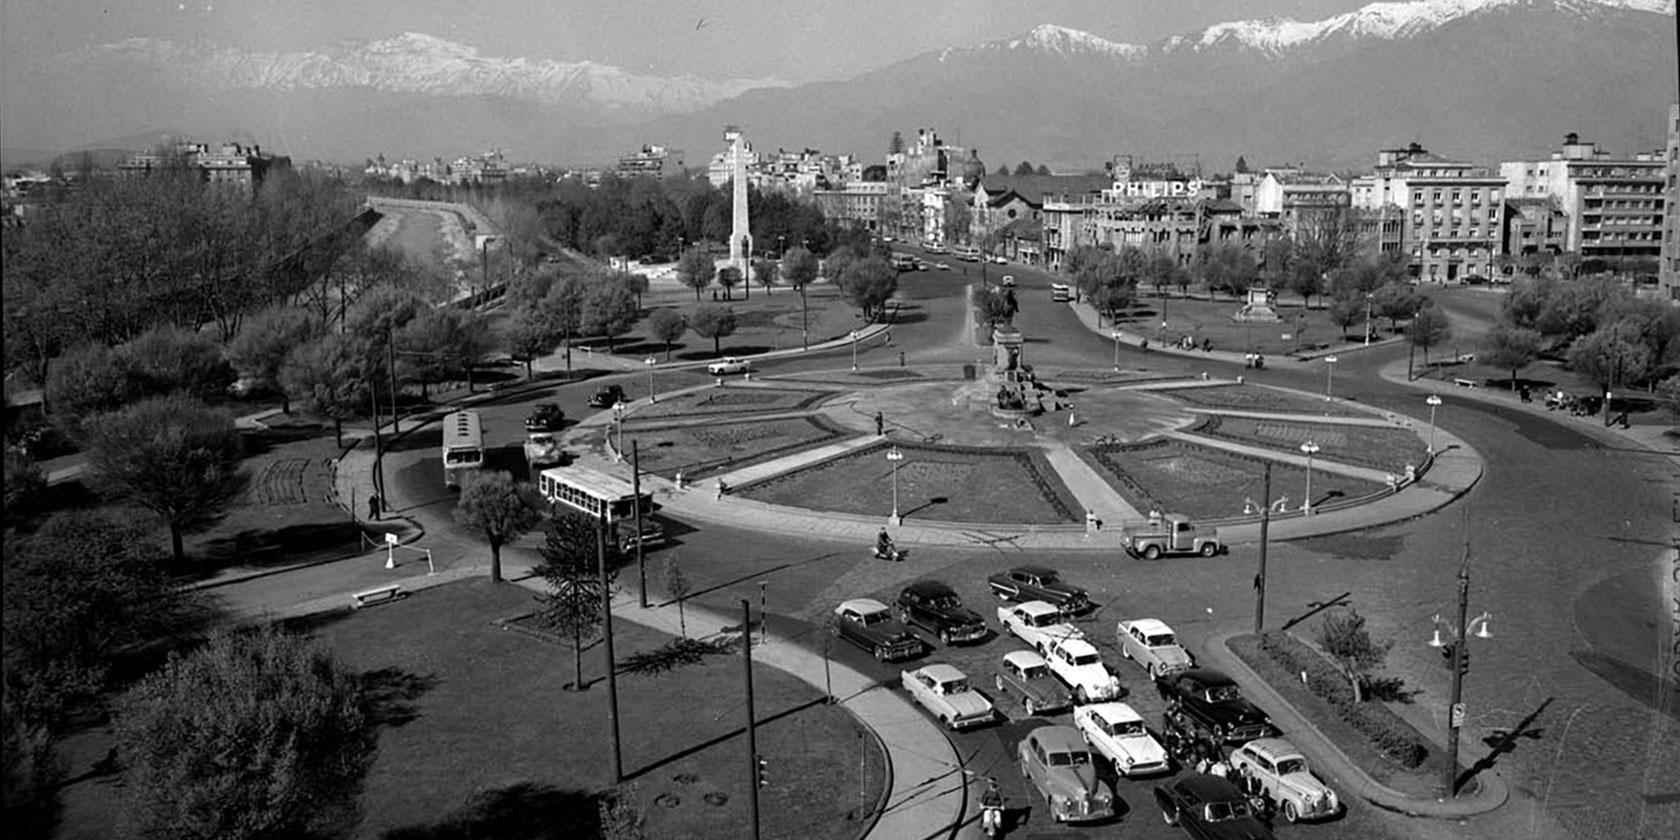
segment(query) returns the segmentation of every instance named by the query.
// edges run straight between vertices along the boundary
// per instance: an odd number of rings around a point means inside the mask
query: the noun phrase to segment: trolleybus
[[[447,415],[443,421],[442,456],[446,486],[458,489],[464,480],[463,473],[481,468],[484,460],[484,453],[480,414],[476,411],[459,411]]]

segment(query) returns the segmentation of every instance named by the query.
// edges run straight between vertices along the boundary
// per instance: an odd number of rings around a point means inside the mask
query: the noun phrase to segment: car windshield
[[[1208,699],[1212,702],[1226,702],[1243,700],[1240,689],[1235,685],[1211,686],[1207,691]]]
[[[874,611],[876,612],[861,613],[858,618],[861,623],[867,626],[879,624],[889,620],[889,614],[885,611]]]
[[[966,679],[948,681],[942,684],[942,691],[946,694],[955,694],[965,692],[969,690],[969,686]]]
[[[1079,666],[1091,666],[1100,664],[1100,658],[1098,654],[1094,653],[1085,654],[1072,657],[1073,664]]]
[[[1144,724],[1140,721],[1125,721],[1112,724],[1110,727],[1112,734],[1118,737],[1122,737],[1137,736],[1145,734],[1145,729]]]
[[[1023,669],[1021,673],[1023,677],[1030,680],[1048,678],[1048,671],[1046,665],[1035,665]]]
[[[529,442],[541,445],[549,445],[554,443],[554,439],[552,435],[548,434],[537,434],[529,436]]]
[[[1210,803],[1207,808],[1208,822],[1219,822],[1242,818],[1249,815],[1247,803],[1240,801],[1230,801],[1232,802]]]
[[[1175,643],[1173,634],[1159,634],[1147,637],[1147,644],[1151,647],[1161,647],[1170,646]]]
[[[1072,752],[1051,752],[1048,756],[1050,766],[1084,766],[1090,763],[1090,754],[1081,750]]]
[[[1029,623],[1034,626],[1042,627],[1049,626],[1060,623],[1060,618],[1059,614],[1052,612],[1029,616]]]
[[[1300,758],[1287,758],[1279,761],[1277,765],[1277,773],[1285,775],[1306,772],[1307,768],[1305,760]]]
[[[948,595],[934,598],[929,601],[930,606],[937,609],[948,610],[956,609],[961,607],[961,601],[954,595]]]

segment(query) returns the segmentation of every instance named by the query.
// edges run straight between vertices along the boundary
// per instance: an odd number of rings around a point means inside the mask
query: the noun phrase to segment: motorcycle
[[[907,556],[907,550],[898,549],[895,544],[889,543],[884,545],[877,544],[874,549],[874,555],[875,559],[886,561],[895,562],[903,561]]]
[[[981,814],[981,825],[983,833],[989,838],[997,838],[1002,836],[1004,832],[1004,808],[1000,805],[982,805]]]

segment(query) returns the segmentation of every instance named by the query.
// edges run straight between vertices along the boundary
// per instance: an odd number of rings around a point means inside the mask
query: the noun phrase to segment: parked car
[[[626,393],[621,385],[614,384],[601,386],[589,399],[588,403],[591,407],[606,408],[626,401]]]
[[[1113,816],[1113,792],[1098,776],[1088,748],[1077,731],[1069,727],[1050,725],[1032,730],[1019,744],[1018,753],[1021,771],[1044,798],[1054,822],[1083,822],[1105,819]]]
[[[527,463],[533,472],[541,468],[560,464],[563,459],[563,451],[553,433],[530,433],[522,446]]]
[[[707,372],[712,375],[717,376],[739,373],[745,373],[751,371],[751,365],[748,360],[736,357],[726,357],[721,360],[707,365]]]
[[[914,670],[901,672],[901,683],[915,701],[947,727],[956,730],[982,725],[993,720],[994,714],[992,703],[971,687],[965,674],[949,664],[933,663]]]
[[[886,605],[873,599],[861,598],[844,601],[835,610],[834,634],[868,651],[879,661],[889,661],[914,657],[923,651],[923,643],[908,630],[903,623],[894,618]]]
[[[1056,606],[1037,600],[1019,604],[998,606],[997,617],[1005,632],[1012,634],[1042,654],[1048,649],[1049,642],[1057,639],[1083,636],[1084,632],[1066,621],[1064,615]]]
[[[933,268],[943,271],[949,271],[950,267],[947,263],[943,262],[937,262],[933,264]]]
[[[1005,288],[1013,288],[1017,285],[1013,275],[1004,275],[1000,281],[1000,285]]]
[[[1290,823],[1305,820],[1331,818],[1340,813],[1342,807],[1335,792],[1312,773],[1304,756],[1288,741],[1277,738],[1262,738],[1247,743],[1233,751],[1230,760],[1231,766],[1252,781],[1252,791],[1259,794]]]
[[[1076,702],[1081,704],[1119,699],[1122,693],[1119,680],[1102,661],[1098,650],[1084,638],[1062,638],[1050,641],[1044,654],[1052,672],[1072,689]]]
[[[1182,778],[1168,785],[1155,787],[1154,795],[1165,822],[1169,825],[1182,827],[1186,833],[1199,840],[1273,840],[1274,836],[1256,815],[1251,802],[1235,784],[1225,778],[1199,774]]]
[[[1059,608],[1063,613],[1080,614],[1090,609],[1092,605],[1086,589],[1062,581],[1056,571],[1047,567],[1032,565],[1024,565],[991,575],[987,583],[998,597],[1010,601],[1024,601],[1035,600],[1047,602]]]
[[[1072,705],[1071,693],[1050,673],[1047,663],[1041,655],[1031,651],[1013,651],[1003,656],[994,682],[999,702],[1007,695],[1015,694],[1021,697],[1022,708],[1027,716],[1064,710]]]
[[[1193,668],[1156,681],[1157,688],[1168,706],[1167,715],[1180,715],[1192,726],[1195,734],[1205,734],[1221,742],[1240,743],[1266,736],[1271,728],[1268,715],[1245,699],[1237,682],[1222,672],[1208,668]]]
[[[1172,767],[1167,751],[1149,732],[1141,716],[1129,704],[1118,702],[1104,702],[1079,707],[1073,712],[1074,724],[1088,745],[1112,763],[1117,773],[1129,777],[1167,772]]]
[[[531,412],[524,421],[525,428],[528,433],[551,433],[560,431],[564,418],[564,413],[558,404],[550,402],[536,404]]]
[[[644,514],[640,531],[638,532],[634,519],[622,520],[615,526],[617,544],[623,553],[633,553],[640,542],[644,551],[665,544],[667,537],[662,525]]]
[[[1001,255],[995,255],[991,257],[991,261],[995,264],[1004,265],[1008,263],[1008,259]]]
[[[1138,619],[1127,621],[1120,621],[1117,626],[1117,640],[1123,656],[1136,662],[1146,669],[1151,679],[1156,679],[1186,670],[1194,666],[1193,658],[1176,640],[1175,634],[1169,626],[1157,619]]]
[[[907,625],[921,628],[936,636],[942,644],[948,645],[959,642],[983,641],[988,631],[983,619],[979,614],[964,607],[959,596],[948,585],[935,581],[917,581],[901,590],[896,606],[899,619]]]

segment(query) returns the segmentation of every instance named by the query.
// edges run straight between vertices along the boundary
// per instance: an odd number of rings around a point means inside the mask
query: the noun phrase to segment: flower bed
[[[670,419],[700,415],[745,414],[802,410],[814,405],[832,396],[834,392],[823,390],[752,388],[732,388],[724,387],[661,398],[659,402],[638,408],[629,418],[631,422],[655,419]]]
[[[1320,456],[1329,460],[1381,469],[1398,475],[1404,473],[1407,465],[1422,466],[1428,457],[1427,446],[1415,433],[1402,428],[1364,426],[1225,416],[1215,416],[1196,428],[1196,433],[1291,453],[1298,452],[1301,444],[1309,440],[1321,447]]]
[[[899,451],[905,455],[898,468],[899,510],[904,516],[943,521],[972,522],[1004,521],[1031,524],[1083,522],[1077,500],[1037,449],[1018,450],[899,444]],[[885,444],[865,448],[736,490],[737,495],[772,504],[885,517],[892,509],[892,464],[885,458]]]
[[[640,427],[626,428],[624,445],[628,453],[632,440],[638,441],[642,471],[671,478],[680,470],[688,479],[697,479],[712,471],[730,470],[780,457],[854,434],[831,425],[819,416],[754,421],[749,417],[735,421],[700,425]]]
[[[1329,401],[1306,395],[1246,384],[1164,389],[1156,391],[1194,406],[1206,408],[1219,408],[1248,411],[1342,416],[1370,416],[1369,413],[1336,401]]]
[[[1305,490],[1306,472],[1304,468],[1169,439],[1126,445],[1102,445],[1079,451],[1138,511],[1155,510],[1181,513],[1198,520],[1243,515],[1247,501],[1257,505],[1262,502],[1265,464],[1272,463],[1272,502],[1287,498],[1289,509],[1297,509]],[[1312,477],[1313,505],[1317,506],[1340,499],[1357,498],[1383,491],[1383,485],[1314,469]]]

